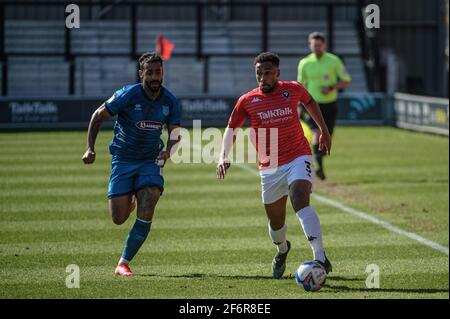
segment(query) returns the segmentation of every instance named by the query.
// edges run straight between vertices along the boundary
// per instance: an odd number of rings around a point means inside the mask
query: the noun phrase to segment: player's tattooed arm
[[[159,154],[157,158],[157,162],[158,166],[163,167],[168,159],[173,155],[176,150],[181,139],[181,137],[180,130],[181,130],[180,126],[176,125],[170,125],[168,128],[169,138],[167,144],[166,150],[162,150]]]
[[[111,115],[106,108],[104,103],[92,114],[88,129],[87,140],[87,148],[82,158],[83,162],[86,164],[92,164],[95,160],[95,142],[99,131],[103,122],[111,117]]]
[[[321,132],[319,139],[319,150],[321,150],[325,147],[327,154],[330,155],[331,147],[331,137],[322,115],[322,113],[316,101],[312,97],[311,100],[304,106],[313,119],[319,128]]]

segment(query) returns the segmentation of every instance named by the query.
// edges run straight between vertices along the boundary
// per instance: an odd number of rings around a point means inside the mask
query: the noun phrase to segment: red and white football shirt
[[[305,105],[310,102],[311,96],[303,85],[295,81],[290,82],[284,81],[279,81],[275,89],[268,93],[264,93],[258,88],[255,89],[241,96],[236,104],[228,122],[229,128],[239,128],[243,126],[248,117],[250,120],[250,126],[253,130],[255,135],[253,141],[258,152],[259,164],[259,169],[270,168],[283,165],[292,161],[298,157],[304,155],[311,155],[311,150],[298,118],[297,106],[299,101]],[[272,159],[268,160],[270,154],[277,154],[275,164]]]

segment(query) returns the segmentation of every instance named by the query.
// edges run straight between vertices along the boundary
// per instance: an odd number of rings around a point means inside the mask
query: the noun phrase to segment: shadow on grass
[[[421,288],[414,288],[416,289],[408,288],[378,288],[354,287],[350,287],[343,285],[333,285],[333,282],[343,282],[341,283],[349,282],[354,282],[359,281],[364,284],[365,278],[332,276],[329,276],[324,288],[338,291],[343,292],[365,292],[369,293],[384,292],[410,293],[426,294],[445,293],[450,291],[447,289]]]
[[[273,276],[251,275],[218,275],[212,274],[194,273],[190,273],[192,274],[171,275],[149,274],[135,274],[134,276],[150,277],[173,278],[182,278],[205,279],[214,279],[218,278],[227,279],[234,279],[267,280],[274,280]],[[291,275],[289,276],[285,276],[279,280],[292,280],[295,278]]]
[[[366,278],[350,277],[346,277],[334,276],[330,275],[327,279],[327,281],[324,286],[325,289],[329,289],[341,292],[364,292],[368,293],[385,292],[410,293],[426,294],[443,293],[450,291],[447,289],[435,289],[419,288],[415,289],[409,288],[374,288],[374,289],[362,287],[349,287],[341,284],[347,282],[358,282],[364,283]],[[338,285],[333,285],[334,282],[339,282]]]
[[[324,288],[329,289],[335,290],[341,292],[364,292],[369,293],[386,292],[409,293],[427,294],[442,293],[450,292],[448,289],[433,289],[419,288],[415,289],[405,288],[376,288],[372,289],[366,288],[357,288],[340,285],[336,285],[330,286],[329,284],[325,284]]]
[[[410,293],[426,294],[443,293],[449,292],[449,289],[430,289],[422,288],[418,289],[402,288],[383,288],[373,289],[357,287],[350,287],[343,285],[330,285],[330,283],[337,282],[358,282],[356,281],[364,282],[364,278],[352,277],[330,276],[323,288],[343,292],[364,292],[368,293],[387,292]],[[149,277],[172,278],[211,279],[217,279],[219,278],[224,279],[237,280],[241,279],[246,280],[275,280],[272,276],[254,275],[222,275],[198,273],[190,273],[188,274],[172,275],[150,274],[136,274],[133,276]],[[294,276],[290,274],[278,279],[282,281],[286,280],[294,280]]]
[[[272,276],[268,275],[267,276],[261,275],[221,275],[213,274],[193,273],[188,274],[174,275],[149,274],[135,274],[135,276],[150,277],[173,278],[182,278],[205,279],[214,279],[219,278],[226,279],[263,280],[275,280]],[[331,276],[326,279],[329,281],[359,281],[363,282],[364,280],[363,278],[349,277]],[[294,274],[286,274],[281,278],[276,280],[295,280]]]
[[[359,281],[364,282],[365,280],[365,278],[351,277],[345,277],[329,275],[327,278],[327,281]]]

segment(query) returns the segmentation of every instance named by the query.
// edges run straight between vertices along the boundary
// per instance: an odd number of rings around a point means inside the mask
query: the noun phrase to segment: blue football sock
[[[147,222],[136,218],[136,221],[129,233],[127,238],[125,247],[123,251],[121,260],[126,260],[124,261],[130,262],[136,254],[146,239],[151,227],[151,221]]]

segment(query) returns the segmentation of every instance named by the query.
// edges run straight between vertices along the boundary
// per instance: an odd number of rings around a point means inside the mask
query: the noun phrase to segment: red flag
[[[156,52],[165,60],[166,60],[170,59],[173,48],[174,50],[175,45],[172,43],[161,34],[159,34],[156,39]]]

